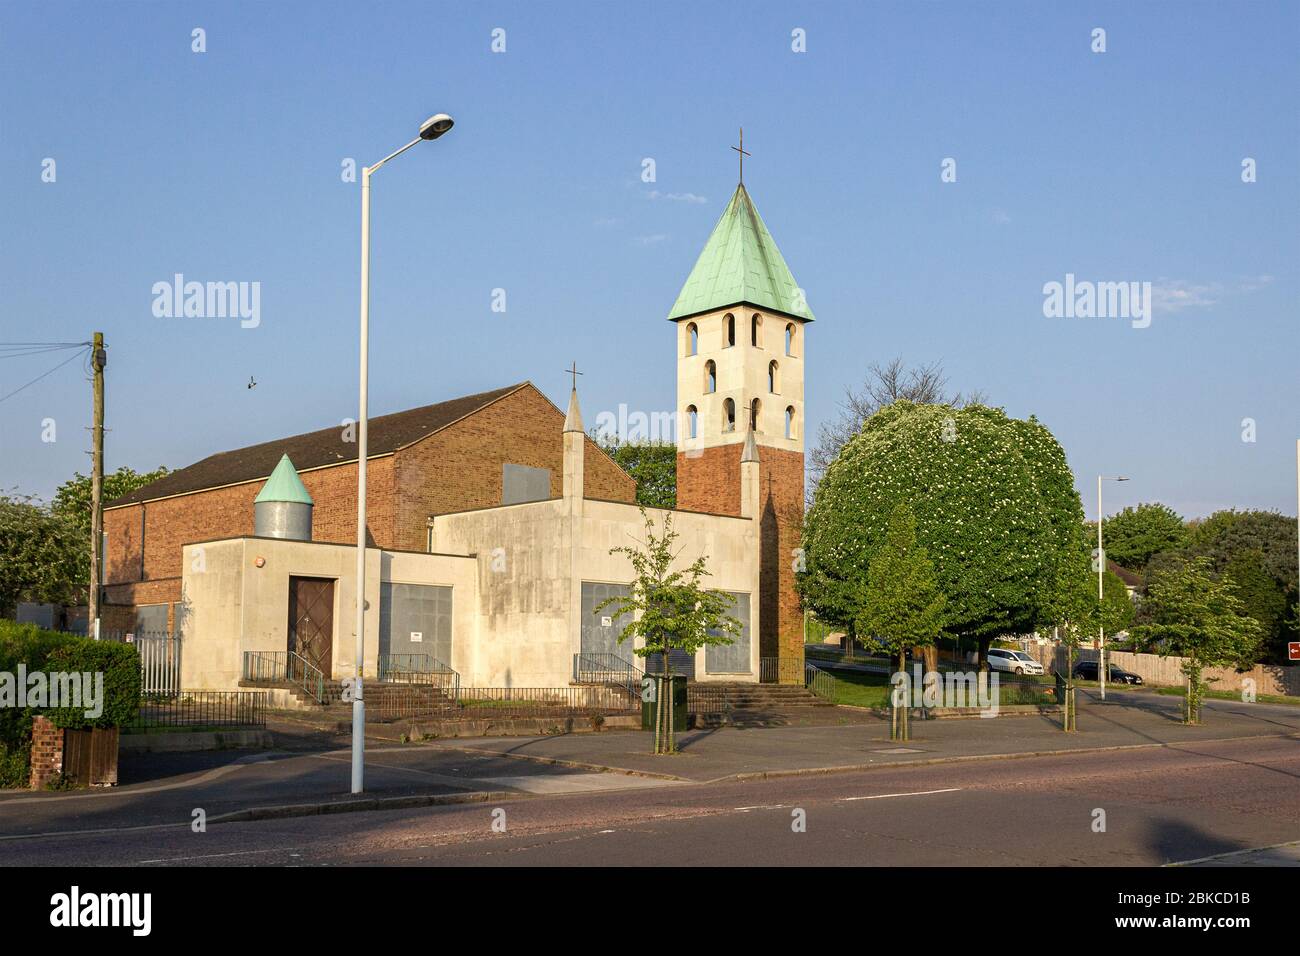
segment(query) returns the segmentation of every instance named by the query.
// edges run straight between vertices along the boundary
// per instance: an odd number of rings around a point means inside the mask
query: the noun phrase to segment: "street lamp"
[[[1097,510],[1097,557],[1098,579],[1099,667],[1100,695],[1102,700],[1106,700],[1106,664],[1104,640],[1104,625],[1102,621],[1103,595],[1103,582],[1106,562],[1102,539],[1103,512],[1102,507],[1102,481],[1109,480],[1120,482],[1130,480],[1126,477],[1098,475],[1097,488],[1098,503]]]
[[[388,162],[422,141],[437,139],[453,127],[454,121],[446,114],[439,112],[422,123],[417,137],[375,164],[362,170],[361,277],[360,318],[360,366],[358,439],[358,487],[357,498],[358,522],[356,590],[355,685],[353,693],[351,793],[360,793],[363,789],[364,767],[364,727],[363,672],[365,601],[366,514],[368,371],[370,220],[370,176]]]

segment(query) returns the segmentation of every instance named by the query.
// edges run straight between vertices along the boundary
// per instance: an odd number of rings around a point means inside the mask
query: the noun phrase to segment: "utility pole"
[[[104,375],[106,359],[102,332],[94,332],[91,358],[93,373],[93,398],[91,507],[92,513],[91,532],[90,579],[88,607],[88,633],[98,640],[100,632],[100,586],[103,575],[101,563],[103,514],[102,509],[103,477]]]

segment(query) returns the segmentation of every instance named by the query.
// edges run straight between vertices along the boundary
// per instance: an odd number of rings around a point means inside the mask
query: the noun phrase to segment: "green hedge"
[[[86,718],[83,709],[69,708],[46,709],[23,707],[0,707],[0,787],[25,787],[28,780],[32,717],[41,712],[59,727],[76,728],[121,726],[133,722],[138,713],[141,689],[140,663],[136,648],[130,644],[101,641],[43,630],[32,625],[0,620],[0,671],[17,676],[18,664],[24,664],[28,672],[103,673],[103,710],[98,718]]]

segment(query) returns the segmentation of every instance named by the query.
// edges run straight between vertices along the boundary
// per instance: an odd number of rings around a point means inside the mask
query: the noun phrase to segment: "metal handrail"
[[[291,651],[245,651],[243,655],[242,680],[252,683],[291,683],[301,687],[305,692],[319,703],[325,703],[324,678],[323,672],[300,655]]]
[[[460,675],[446,663],[428,654],[384,654],[379,656],[378,665],[379,681],[397,683],[431,684],[454,693],[460,687]]]
[[[289,651],[288,656],[286,674],[289,680],[295,683],[322,705],[325,701],[323,672],[300,655],[295,652]]]
[[[613,684],[624,687],[630,694],[637,695],[645,672],[630,662],[613,653],[578,653],[573,655],[573,683],[602,684]]]
[[[814,695],[833,702],[834,694],[834,680],[831,675],[810,663],[805,663],[804,674],[804,686]]]

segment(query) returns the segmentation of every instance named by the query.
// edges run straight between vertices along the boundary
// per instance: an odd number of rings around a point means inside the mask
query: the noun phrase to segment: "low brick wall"
[[[1239,673],[1229,668],[1206,668],[1204,678],[1213,690],[1241,691],[1243,679],[1254,679],[1256,694],[1300,696],[1300,666],[1256,665],[1253,669]],[[1178,687],[1186,682],[1181,667],[1184,659],[1180,657],[1163,657],[1153,654],[1137,654],[1119,651],[1109,651],[1107,655],[1111,665],[1138,674],[1149,684]],[[1042,664],[1049,672],[1054,669],[1064,672],[1067,656],[1065,647],[1049,645],[1031,646],[1027,652]],[[1077,650],[1075,660],[1094,661],[1099,657],[1095,649],[1084,647]]]
[[[30,759],[30,785],[32,789],[43,789],[47,783],[59,779],[63,772],[64,746],[64,734],[62,729],[57,727],[45,717],[37,715],[33,719],[31,754]]]

